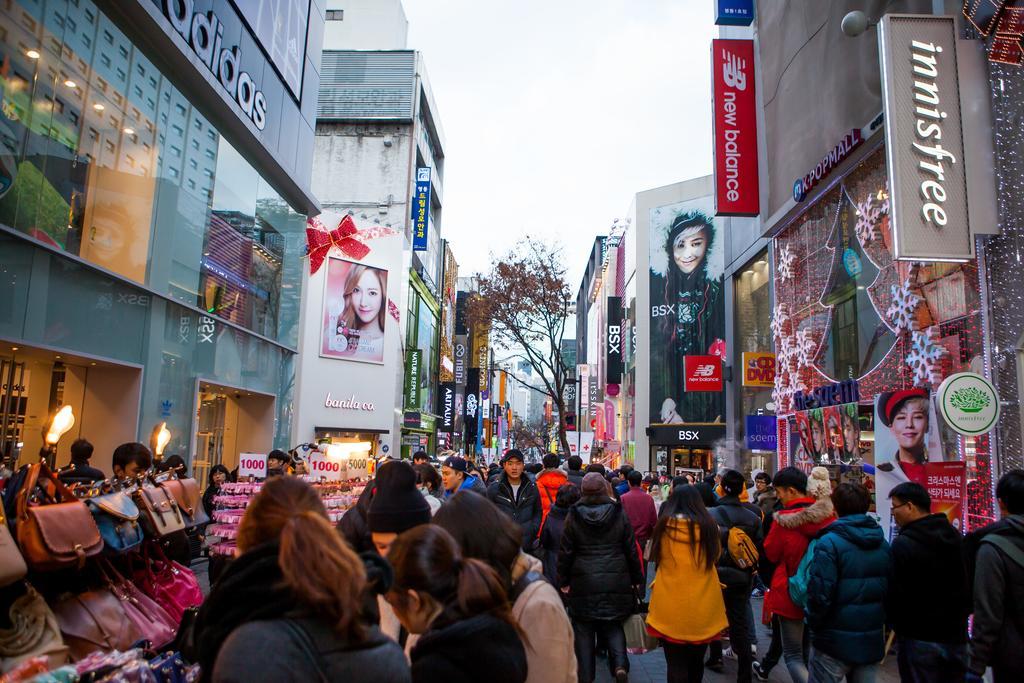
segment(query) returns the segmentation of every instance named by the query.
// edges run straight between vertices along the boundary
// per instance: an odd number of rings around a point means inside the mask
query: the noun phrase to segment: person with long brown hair
[[[388,558],[394,569],[394,581],[386,597],[403,625],[411,634],[422,634],[411,653],[413,683],[524,683],[527,676],[526,653],[501,580],[493,569],[482,561],[464,557],[452,535],[437,525],[423,525],[401,534],[391,547]]]
[[[677,486],[662,506],[651,540],[651,557],[657,566],[647,623],[649,633],[661,640],[667,664],[667,679],[668,683],[698,682],[702,680],[706,647],[727,625],[725,607],[716,567],[721,551],[719,527],[707,509],[696,486]]]
[[[360,606],[366,579],[363,563],[332,527],[318,493],[307,483],[295,477],[279,477],[267,481],[249,505],[238,529],[239,557],[229,565],[198,613],[191,638],[195,652],[185,654],[201,665],[203,682],[352,680],[379,683],[407,683],[410,679],[407,663],[399,646],[361,618]]]

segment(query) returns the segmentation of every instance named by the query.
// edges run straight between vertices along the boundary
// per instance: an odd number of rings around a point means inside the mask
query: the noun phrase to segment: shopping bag
[[[629,616],[624,624],[626,640],[627,652],[630,654],[642,654],[658,648],[659,641],[648,633],[646,626],[646,613],[639,613]]]

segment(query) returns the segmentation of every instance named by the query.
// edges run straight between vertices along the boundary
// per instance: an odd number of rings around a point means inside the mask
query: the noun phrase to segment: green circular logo
[[[960,434],[971,436],[982,434],[990,431],[998,419],[1000,411],[999,398],[994,386],[988,379],[975,373],[964,372],[951,375],[939,387],[939,406],[944,419],[949,426]]]

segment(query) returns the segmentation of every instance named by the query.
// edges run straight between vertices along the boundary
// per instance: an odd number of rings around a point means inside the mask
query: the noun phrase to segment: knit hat
[[[829,472],[825,467],[815,466],[812,470],[807,482],[807,486],[806,490],[808,495],[816,499],[829,498],[831,494],[831,487],[829,479]]]
[[[367,516],[368,527],[371,532],[386,533],[400,533],[416,526],[429,523],[431,517],[429,505],[416,486],[416,472],[409,463],[402,461],[387,461],[378,470],[375,482],[375,488]]]
[[[584,496],[588,496],[604,494],[608,494],[607,481],[600,473],[592,472],[585,475],[581,484],[581,491]]]

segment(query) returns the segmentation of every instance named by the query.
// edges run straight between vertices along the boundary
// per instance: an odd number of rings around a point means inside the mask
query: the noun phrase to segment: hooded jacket
[[[977,535],[973,540],[978,542],[974,587],[974,615],[972,637],[969,647],[969,670],[981,674],[987,665],[993,668],[997,680],[1024,680],[1024,613],[1024,566],[995,545],[983,540],[991,536],[1003,537],[1017,548],[1018,554],[1024,553],[1024,515],[1012,515],[990,526],[986,532]]]
[[[470,618],[431,628],[421,636],[411,653],[413,683],[478,683],[483,680],[492,683],[525,683],[527,676],[527,659],[525,649],[514,627],[487,612]]]
[[[884,655],[885,600],[888,589],[890,566],[890,550],[880,526],[864,513],[841,517],[822,531],[813,552],[808,574],[807,599],[807,622],[811,629],[813,648],[849,664],[868,664],[880,661]]]
[[[571,469],[567,471],[567,479],[568,483],[572,483],[578,487],[582,487],[582,480],[586,473],[582,470],[571,470]]]
[[[488,491],[484,483],[477,477],[466,473],[462,483],[455,491],[444,491],[445,501],[457,492],[466,490],[486,496]]]
[[[788,590],[788,579],[795,574],[810,541],[825,527],[835,520],[832,503],[829,498],[814,499],[809,497],[793,500],[781,510],[775,513],[774,522],[764,542],[764,553],[769,562],[775,565],[769,592],[765,599],[765,607],[771,613],[788,619],[804,619],[803,610],[792,602]]]
[[[740,502],[739,496],[724,496],[709,511],[721,530],[721,540],[722,550],[718,563],[718,573],[721,583],[728,587],[749,586],[753,575],[753,568],[746,570],[737,566],[728,550],[728,541],[729,531],[735,527],[745,532],[759,549],[763,547],[762,521],[756,507]]]
[[[949,522],[945,514],[932,514],[905,525],[891,543],[892,565],[892,576],[886,604],[888,621],[900,637],[946,644],[962,644],[966,642],[967,626],[971,598],[963,556],[963,540],[961,535]],[[940,601],[934,598],[939,595],[944,596]]]
[[[574,633],[559,593],[547,580],[539,579],[528,584],[515,600],[512,609],[513,616],[524,631],[523,643],[525,648],[528,665],[527,683],[577,683],[577,664],[574,652]],[[530,555],[521,552],[512,568],[511,579],[514,585],[528,572],[540,573],[542,569],[541,562]]]
[[[563,484],[567,483],[568,479],[566,473],[558,468],[549,468],[543,470],[536,478],[535,482],[537,487],[542,509],[542,525],[546,518],[551,507],[555,502],[558,490]]]
[[[562,537],[558,558],[558,578],[560,587],[569,586],[568,606],[572,618],[583,621],[611,620],[622,621],[633,612],[635,600],[632,586],[644,584],[639,552],[632,529],[619,503],[604,495],[584,496],[570,509]]]
[[[522,547],[526,549],[531,548],[539,533],[542,519],[541,502],[536,483],[531,480],[525,475],[521,477],[518,496],[514,495],[511,486],[508,482],[507,475],[503,473],[498,480],[487,489],[487,497],[501,510],[520,526],[523,532]]]
[[[368,524],[368,512],[375,488],[375,480],[369,480],[355,505],[344,513],[336,528],[343,536],[357,553],[376,551]]]
[[[728,626],[723,597],[715,567],[706,570],[704,563],[697,564],[696,549],[701,530],[695,525],[692,546],[688,521],[681,516],[668,521],[660,546],[657,570],[654,578],[647,624],[658,633],[677,642],[702,643],[714,638]]]
[[[558,579],[557,564],[560,545],[569,509],[554,505],[550,509],[541,531],[540,542],[544,575],[552,584],[557,585]]]

